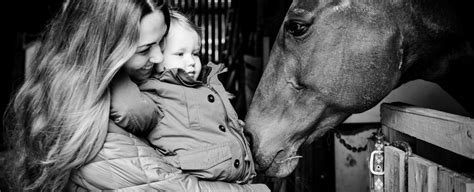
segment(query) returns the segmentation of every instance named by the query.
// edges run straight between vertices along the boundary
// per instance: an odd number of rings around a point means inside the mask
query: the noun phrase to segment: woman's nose
[[[161,63],[163,60],[163,54],[160,47],[158,46],[154,47],[153,47],[150,54],[150,62],[155,63]]]

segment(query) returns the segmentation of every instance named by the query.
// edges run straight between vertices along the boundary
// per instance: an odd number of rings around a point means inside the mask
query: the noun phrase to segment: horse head
[[[433,81],[441,80],[448,68],[446,63],[450,60],[472,54],[465,42],[456,36],[447,36],[457,32],[458,28],[451,15],[443,14],[448,12],[442,9],[426,8],[412,2],[400,0],[387,1],[369,0],[294,0],[289,9],[273,46],[270,57],[254,96],[246,118],[246,132],[249,133],[258,170],[263,171],[269,176],[284,177],[291,173],[296,166],[300,157],[297,152],[301,145],[310,143],[345,120],[351,114],[365,111],[374,106],[399,85],[410,80],[421,78]],[[436,12],[442,16],[432,16]],[[442,3],[436,2],[442,7]]]

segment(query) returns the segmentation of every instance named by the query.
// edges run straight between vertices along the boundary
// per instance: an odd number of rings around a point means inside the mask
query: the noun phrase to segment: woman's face
[[[164,16],[160,9],[153,12],[144,16],[140,23],[140,32],[139,36],[138,47],[135,54],[125,63],[124,67],[127,72],[134,81],[141,81],[148,78],[151,74],[153,70],[154,65],[163,61],[163,57],[160,46],[160,42],[165,34],[167,27],[165,23]]]

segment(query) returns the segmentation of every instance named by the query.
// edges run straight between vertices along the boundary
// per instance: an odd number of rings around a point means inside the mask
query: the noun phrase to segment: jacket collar
[[[154,77],[161,81],[173,84],[182,85],[188,87],[196,87],[204,85],[209,83],[211,79],[221,73],[226,72],[226,67],[222,64],[207,63],[209,64],[203,66],[197,80],[195,80],[184,71],[183,69],[175,68],[168,69],[161,73],[153,75]]]

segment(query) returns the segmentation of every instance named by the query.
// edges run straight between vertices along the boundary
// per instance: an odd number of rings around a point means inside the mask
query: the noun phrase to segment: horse
[[[434,1],[410,0],[293,0],[288,10],[272,48],[269,59],[259,83],[245,119],[246,124],[245,131],[250,141],[257,170],[271,177],[286,177],[294,170],[301,156],[296,153],[302,145],[310,144],[341,123],[352,114],[366,111],[378,103],[394,89],[407,82],[417,79],[421,79],[436,83],[454,98],[472,115],[474,111],[473,100],[474,96],[467,86],[472,81],[474,60],[472,47],[473,31],[467,18],[473,18],[467,1],[438,0]]]

